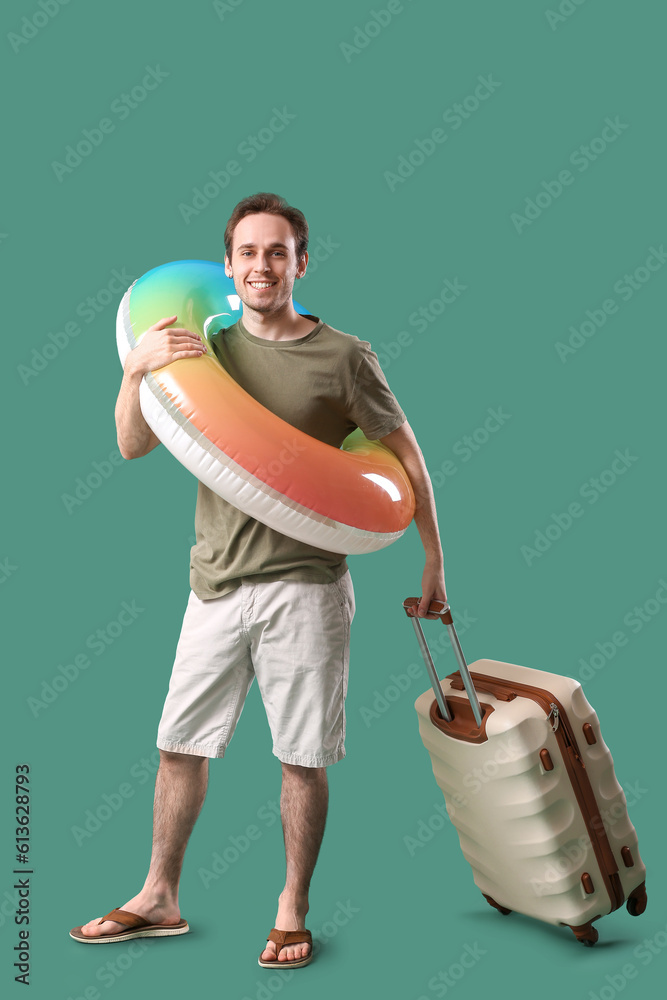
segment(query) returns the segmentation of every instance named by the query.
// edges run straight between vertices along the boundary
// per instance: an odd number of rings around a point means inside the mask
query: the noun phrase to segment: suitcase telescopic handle
[[[475,720],[479,729],[482,724],[482,712],[466,660],[459,642],[449,604],[439,600],[431,600],[426,615],[438,617],[446,626],[465,689],[468,695]],[[452,716],[444,695],[417,612],[421,597],[412,597],[404,599],[403,606],[407,615],[411,618],[439,709],[443,718],[447,721],[452,722]]]

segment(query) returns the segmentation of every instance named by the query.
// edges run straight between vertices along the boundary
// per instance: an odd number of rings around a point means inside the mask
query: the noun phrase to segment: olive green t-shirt
[[[249,334],[241,319],[209,340],[218,360],[239,385],[270,411],[307,434],[336,447],[358,426],[369,439],[378,439],[398,428],[407,418],[389,387],[376,355],[369,342],[344,333],[309,315],[316,325],[307,335],[294,340],[271,341]],[[326,584],[341,577],[348,568],[345,556],[290,538],[241,511],[199,482],[195,518],[196,541],[191,551],[190,587],[202,601],[222,596],[239,587],[242,578],[265,580],[292,579]]]

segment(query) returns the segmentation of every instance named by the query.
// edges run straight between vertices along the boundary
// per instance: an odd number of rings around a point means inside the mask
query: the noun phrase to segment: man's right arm
[[[139,390],[143,376],[181,358],[202,356],[206,349],[200,337],[184,328],[169,327],[178,317],[173,316],[161,319],[145,333],[137,347],[129,353],[126,359],[123,378],[115,409],[115,416],[119,449],[125,460],[142,457],[154,449],[160,442],[145,420],[141,411],[139,399]]]

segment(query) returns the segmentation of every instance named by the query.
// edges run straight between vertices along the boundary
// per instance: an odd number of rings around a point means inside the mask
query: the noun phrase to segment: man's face
[[[225,256],[226,272],[232,272],[236,290],[244,305],[257,312],[268,314],[278,311],[291,302],[292,290],[295,279],[305,273],[308,254],[297,263],[295,247],[295,236],[289,221],[281,216],[264,213],[247,215],[238,223],[234,231],[231,263]]]

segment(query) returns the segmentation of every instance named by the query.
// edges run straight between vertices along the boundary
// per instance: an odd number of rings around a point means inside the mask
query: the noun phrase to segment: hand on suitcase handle
[[[421,601],[421,597],[412,597],[404,599],[403,604],[404,608],[408,617],[424,617],[430,619],[438,618],[445,624],[449,625],[453,624],[453,621],[449,604],[447,602],[435,599],[430,602],[428,609],[427,614],[423,616],[418,616],[418,608]]]
[[[429,604],[426,618],[438,618],[446,625],[464,686],[468,695],[477,726],[481,728],[483,713],[470,674],[466,661],[457,636],[449,603],[434,598]],[[444,719],[451,722],[452,717],[446,702],[422,629],[418,608],[422,598],[413,597],[404,599],[403,606],[407,615],[413,619],[413,623],[441,714]]]

